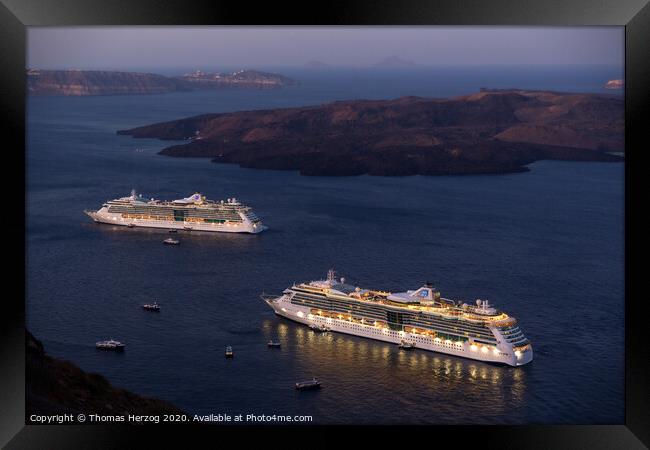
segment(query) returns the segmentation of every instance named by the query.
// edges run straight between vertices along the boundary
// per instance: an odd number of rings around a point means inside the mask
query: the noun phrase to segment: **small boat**
[[[399,348],[405,350],[411,350],[415,348],[415,344],[413,343],[408,342],[404,341],[401,341],[399,345]]]
[[[169,233],[176,233],[179,231],[176,229],[169,229],[169,231],[168,229]]]
[[[128,229],[129,228],[132,228],[136,226],[134,225],[136,224],[131,223],[127,224]]]
[[[228,358],[233,358],[234,356],[234,354],[231,346],[227,346],[225,352],[225,357]]]
[[[303,381],[295,383],[295,387],[297,390],[301,390],[318,389],[321,387],[321,383],[317,380],[314,378],[311,380]]]
[[[109,340],[96,342],[96,349],[107,350],[120,351],[124,350],[125,346],[125,344],[115,340],[111,339]]]
[[[194,229],[191,227],[187,227],[187,226],[183,228],[183,229],[187,231],[191,231]]]
[[[312,324],[308,327],[314,331],[321,332],[326,332],[331,331],[325,325],[319,324],[321,325]]]
[[[164,240],[163,243],[169,245],[177,245],[181,242],[180,241],[172,238],[168,238]]]
[[[281,343],[280,342],[276,342],[271,340],[270,342],[269,340],[267,344],[269,348],[279,348],[281,347]]]
[[[160,306],[156,303],[158,302],[155,302],[151,304],[146,304],[142,305],[143,309],[151,311],[160,311]]]

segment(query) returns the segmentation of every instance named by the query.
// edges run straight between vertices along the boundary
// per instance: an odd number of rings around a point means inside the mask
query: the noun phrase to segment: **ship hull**
[[[298,306],[287,301],[283,301],[284,297],[271,300],[265,300],[277,315],[302,324],[309,325],[324,326],[330,331],[338,332],[395,344],[406,342],[414,344],[414,348],[491,363],[513,366],[519,366],[529,363],[533,359],[532,347],[518,358],[513,354],[495,353],[490,352],[486,353],[473,349],[471,344],[466,342],[461,345],[436,339],[429,336],[417,335],[374,326],[369,324],[366,325],[348,321],[344,319],[328,318],[317,315],[311,314],[309,308]]]
[[[136,219],[124,218],[117,214],[103,213],[99,211],[86,211],[84,212],[97,223],[107,224],[120,226],[131,227],[170,229],[192,231],[220,232],[227,233],[243,233],[256,234],[268,229],[263,225],[254,226],[251,222],[242,222],[230,225],[213,223],[203,223],[180,221],[145,219]]]

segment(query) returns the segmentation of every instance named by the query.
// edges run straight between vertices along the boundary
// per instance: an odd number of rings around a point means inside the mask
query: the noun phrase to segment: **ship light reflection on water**
[[[279,321],[277,327],[286,331],[287,344],[282,350],[289,352],[289,364],[284,367],[287,379],[316,375],[327,386],[345,386],[352,379],[363,379],[363,402],[370,408],[380,407],[388,391],[416,409],[428,404],[436,404],[435,417],[431,417],[432,422],[445,423],[445,409],[454,417],[458,417],[458,409],[451,413],[458,400],[453,393],[461,389],[467,394],[473,405],[479,405],[486,414],[494,416],[514,411],[524,404],[526,389],[526,368],[520,367],[498,366],[431,352],[419,351],[407,352],[399,351],[396,345],[337,333],[312,333],[303,325]],[[358,408],[359,398],[346,391],[345,395],[335,389],[324,389],[318,394],[319,402],[329,401],[342,407]],[[473,422],[472,407],[467,407],[467,423]],[[273,322],[269,321],[271,330],[268,335],[273,335]],[[487,346],[481,346],[481,351],[489,352]],[[309,403],[308,408],[316,407],[314,403]]]

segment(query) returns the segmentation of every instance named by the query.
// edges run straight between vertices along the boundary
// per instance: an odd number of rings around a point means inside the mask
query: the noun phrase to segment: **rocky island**
[[[479,93],[448,99],[406,97],[390,100],[366,100],[340,101],[317,106],[201,115],[117,132],[135,137],[188,141],[162,149],[161,154],[176,157],[211,157],[214,162],[234,163],[246,168],[297,170],[304,175],[403,175],[488,174],[526,171],[528,164],[543,159],[581,161],[622,161],[623,157],[612,153],[624,151],[624,118],[623,99],[616,96],[539,91],[482,89]]]
[[[295,84],[295,81],[282,75],[252,70],[242,70],[231,73],[204,73],[199,71],[175,77],[171,77],[149,73],[104,71],[60,70],[48,70],[28,69],[27,74],[27,85],[29,94],[38,96],[49,95],[72,96],[105,95],[128,95],[157,94],[181,91],[208,89],[231,88],[261,89],[276,88]]]
[[[256,89],[274,88],[297,84],[294,80],[282,75],[251,70],[241,70],[231,73],[205,73],[198,70],[194,72],[186,74],[178,78],[181,82],[185,83],[188,88],[195,89],[205,89],[225,87],[251,88]]]

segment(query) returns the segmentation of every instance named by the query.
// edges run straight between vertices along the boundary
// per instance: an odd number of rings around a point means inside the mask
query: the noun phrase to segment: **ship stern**
[[[515,366],[521,366],[532,362],[533,358],[533,350],[532,345],[528,344],[524,349],[518,350],[515,351]]]

